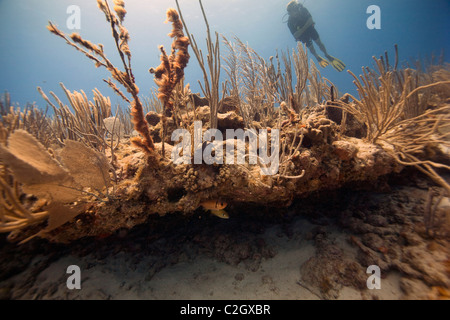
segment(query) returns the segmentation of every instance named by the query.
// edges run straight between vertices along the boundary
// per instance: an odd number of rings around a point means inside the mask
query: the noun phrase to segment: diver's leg
[[[328,54],[325,46],[321,40],[319,35],[316,29],[314,28],[313,28],[310,33],[311,39],[314,40],[314,41],[322,52],[323,52],[325,56],[328,60],[332,60],[332,56],[331,56]]]
[[[320,49],[325,55],[325,56],[330,62],[333,68],[340,72],[344,70],[345,68],[345,64],[340,60],[328,54],[326,49],[324,45],[320,39],[321,38],[317,36],[316,40],[315,38],[314,40]]]
[[[340,60],[328,54],[327,50],[326,50],[325,46],[321,40],[318,33],[314,28],[311,32],[311,37],[318,46],[320,50],[324,53],[325,56],[331,64],[333,68],[340,72],[344,70],[345,68],[345,64]],[[320,62],[318,64],[322,65]]]
[[[306,44],[307,47],[311,54],[313,54],[316,59],[319,60],[320,58],[320,57],[317,53],[312,42],[313,41],[308,41]]]
[[[329,64],[325,59],[318,55],[315,49],[312,41],[308,41],[306,44],[306,45],[309,50],[314,56],[318,62],[320,66],[324,68]]]
[[[314,40],[318,46],[320,50],[324,53],[327,58],[327,59],[331,59],[332,57],[328,54],[325,46],[321,40],[320,37],[316,37],[318,38]]]

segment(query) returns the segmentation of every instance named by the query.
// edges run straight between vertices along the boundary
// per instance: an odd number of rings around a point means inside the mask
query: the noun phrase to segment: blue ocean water
[[[22,106],[29,102],[36,102],[38,106],[45,107],[46,103],[35,89],[39,85],[45,92],[54,91],[61,99],[65,96],[59,85],[61,81],[70,90],[83,90],[92,98],[92,89],[97,88],[105,95],[110,96],[113,103],[124,104],[101,79],[110,77],[106,69],[96,69],[92,61],[66,44],[62,39],[53,35],[46,29],[47,21],[51,21],[66,33],[79,32],[82,37],[95,43],[103,43],[109,58],[119,66],[119,61],[109,27],[95,0],[0,0],[0,62],[2,73],[0,80],[0,92],[9,91],[12,101]],[[363,66],[372,66],[372,56],[381,56],[386,51],[394,59],[394,44],[398,44],[401,64],[419,58],[424,59],[445,52],[445,61],[449,62],[450,42],[450,0],[299,0],[310,12],[316,24],[316,29],[330,54],[339,58],[346,64],[346,68],[359,75]],[[261,56],[267,59],[278,52],[292,50],[296,43],[285,22],[287,0],[202,0],[211,30],[232,39],[235,35],[248,44]],[[125,6],[128,12],[124,23],[131,35],[130,46],[132,53],[132,66],[141,95],[148,96],[150,88],[156,87],[148,69],[159,65],[159,45],[164,45],[169,52],[171,41],[167,36],[171,29],[170,24],[164,24],[166,8],[176,7],[175,0],[127,0]],[[179,0],[182,12],[190,32],[194,34],[199,45],[206,55],[206,29],[198,0]],[[340,73],[329,66],[322,70],[322,75],[333,82],[341,92],[356,92],[350,75],[345,71]],[[185,71],[186,79],[194,92],[201,92],[197,82],[204,77],[191,50],[191,60]],[[66,11],[71,4],[80,8],[80,30],[70,30],[66,24],[72,15]],[[366,24],[371,15],[366,9],[373,4],[380,8],[380,29],[369,29]],[[226,48],[222,45],[222,55],[226,55]],[[225,80],[225,71],[221,73]]]

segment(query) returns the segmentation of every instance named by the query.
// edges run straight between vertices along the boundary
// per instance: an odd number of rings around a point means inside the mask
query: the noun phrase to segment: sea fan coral
[[[85,194],[84,187],[92,190],[91,195],[103,196],[110,184],[109,165],[105,155],[85,146],[81,142],[66,140],[66,145],[60,153],[58,162],[31,134],[23,130],[16,130],[8,139],[8,147],[0,146],[0,162],[11,170],[14,178],[21,183],[24,191],[46,200],[42,206],[46,208],[34,212],[22,205],[17,195],[16,184],[9,184],[6,177],[0,177],[0,232],[6,232],[20,229],[40,222],[49,217],[53,222],[40,232],[47,232],[74,218],[81,210],[64,206],[66,204],[76,201]],[[51,205],[45,206],[48,202]]]

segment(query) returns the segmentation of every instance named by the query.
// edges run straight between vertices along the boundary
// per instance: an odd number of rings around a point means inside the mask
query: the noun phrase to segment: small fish
[[[207,200],[200,203],[200,205],[206,210],[219,210],[224,209],[227,205],[227,203],[219,200]]]
[[[223,210],[227,205],[227,203],[219,200],[206,200],[199,204],[206,210],[211,212],[210,213],[220,218],[226,219],[230,218],[229,217],[228,213],[224,210]]]
[[[220,218],[225,219],[229,219],[229,215],[228,214],[225,210],[221,209],[219,210],[209,210],[211,214],[212,214]]]

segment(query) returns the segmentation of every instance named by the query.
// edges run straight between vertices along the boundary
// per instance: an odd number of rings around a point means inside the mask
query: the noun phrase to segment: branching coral
[[[162,101],[164,108],[164,114],[167,116],[171,116],[173,112],[173,101],[171,100],[174,88],[184,76],[184,68],[186,67],[190,57],[188,53],[189,40],[188,37],[184,36],[183,27],[176,9],[171,8],[167,10],[167,21],[172,22],[173,29],[169,36],[174,39],[172,46],[172,51],[170,56],[168,56],[163,47],[160,47],[161,53],[161,64],[156,68],[151,68],[149,71],[154,74],[156,82],[159,88],[159,93],[158,98]]]
[[[274,116],[274,103],[279,101],[279,96],[276,90],[273,79],[270,78],[271,70],[263,58],[256,53],[253,49],[236,37],[235,39],[236,43],[234,44],[224,37],[223,37],[225,45],[228,49],[229,53],[224,59],[226,65],[225,69],[229,77],[230,93],[237,98],[239,111],[244,120],[246,127],[253,127],[253,121],[260,121],[263,127],[267,126]]]
[[[450,126],[450,105],[443,106],[445,107],[427,111],[419,116],[398,122],[397,126],[386,132],[380,139],[388,144],[386,149],[400,164],[415,167],[427,175],[437,183],[446,189],[447,193],[450,194],[450,184],[437,173],[436,169],[443,169],[450,170],[450,166],[429,159],[434,152],[433,150],[440,145],[450,148],[450,144],[449,140],[450,134],[448,131]]]
[[[277,120],[276,105],[284,102],[293,110],[298,113],[306,106],[314,106],[329,98],[329,81],[322,77],[313,63],[309,66],[305,48],[300,44],[292,51],[292,56],[282,53],[281,59],[285,68],[282,70],[280,58],[276,55],[276,67],[272,56],[268,63],[252,49],[236,37],[236,45],[224,37],[224,42],[228,50],[228,56],[224,58],[226,71],[229,78],[228,84],[230,93],[237,98],[237,105],[247,127],[252,127],[252,121],[259,121],[264,126],[273,126]]]
[[[37,138],[43,144],[48,147],[52,143],[51,122],[51,118],[47,116],[47,109],[43,110],[39,108],[34,104],[28,104],[22,109],[18,107],[14,108],[10,103],[10,96],[8,92],[5,93],[0,101],[0,144],[5,145],[8,136],[18,129],[22,129],[27,131]]]
[[[189,58],[188,47],[190,43],[188,37],[184,36],[182,24],[177,11],[170,7],[167,11],[167,22],[172,22],[173,28],[169,36],[174,39],[170,56],[168,56],[162,45],[160,46],[161,56],[161,64],[156,68],[150,68],[149,72],[154,74],[156,84],[158,85],[158,97],[161,101],[163,105],[163,112],[162,123],[163,127],[162,138],[163,145],[162,154],[165,153],[164,149],[166,122],[166,116],[171,117],[174,111],[173,92],[176,85],[184,78],[184,69],[187,65]]]
[[[65,145],[64,141],[68,139],[82,142],[85,145],[102,152],[107,148],[107,143],[105,137],[106,133],[106,129],[104,125],[104,119],[111,117],[111,104],[110,99],[102,95],[98,89],[93,90],[94,102],[89,101],[86,95],[83,91],[79,92],[71,92],[66,89],[64,85],[60,83],[69,101],[72,110],[59,99],[55,93],[50,92],[50,95],[55,99],[56,105],[50,101],[50,100],[40,87],[36,88],[44,99],[53,109],[55,115],[50,125],[53,141],[61,146]]]
[[[193,50],[203,73],[204,82],[203,86],[200,82],[201,89],[204,95],[208,100],[210,111],[210,128],[217,128],[217,114],[220,107],[219,91],[220,89],[219,83],[221,66],[220,61],[220,51],[217,31],[215,34],[215,42],[213,43],[209,26],[201,0],[199,2],[207,29],[207,36],[206,40],[208,53],[207,58],[207,63],[209,71],[207,71],[203,55],[197,44],[196,40],[192,34],[190,34],[185,23],[177,0],[176,1],[177,7],[184,25],[186,29],[186,33],[190,41]]]
[[[437,82],[420,84],[417,80],[420,75],[414,76],[410,69],[399,70],[390,68],[389,64],[380,59],[374,58],[378,71],[363,68],[363,75],[360,76],[361,81],[350,71],[355,80],[354,82],[357,87],[360,99],[350,96],[354,102],[339,102],[342,108],[355,116],[358,121],[367,127],[367,140],[372,143],[381,143],[383,148],[393,156],[400,164],[414,166],[427,175],[450,192],[450,185],[434,170],[438,168],[444,168],[450,171],[450,167],[427,159],[426,148],[434,148],[440,145],[450,146],[448,129],[450,118],[450,105],[446,104],[442,107],[427,109],[417,107],[417,93],[427,89],[450,84],[450,79],[445,79]],[[416,98],[415,103],[411,103],[411,98]]]
[[[280,173],[275,176],[280,180],[280,178],[296,179],[301,178],[305,175],[305,170],[302,170],[300,174],[295,176],[287,174],[288,170],[295,168],[294,164],[292,163],[293,159],[299,156],[301,146],[303,141],[304,135],[300,133],[296,126],[291,136],[292,142],[288,141],[287,137],[283,140],[281,148],[280,163]]]
[[[126,13],[123,0],[114,0],[114,13],[110,8],[107,0],[97,0],[98,6],[104,13],[106,18],[110,25],[117,50],[124,68],[124,71],[119,70],[106,56],[101,44],[96,45],[91,42],[84,39],[77,33],[73,33],[68,37],[52,23],[50,21],[47,27],[50,32],[62,38],[69,44],[95,62],[95,67],[105,67],[111,74],[112,78],[121,84],[132,95],[131,108],[131,115],[136,131],[140,133],[143,138],[135,137],[131,141],[141,148],[150,156],[154,156],[154,146],[153,141],[150,135],[149,129],[144,117],[143,106],[138,96],[139,88],[137,87],[131,66],[131,52],[128,45],[129,37],[128,31],[122,24]],[[124,98],[125,96],[110,79],[104,81],[111,86],[114,91]]]
[[[363,68],[363,75],[358,78],[355,74],[350,71],[348,72],[354,77],[360,100],[349,94],[347,95],[352,98],[353,103],[342,103],[343,108],[354,115],[361,123],[366,125],[367,129],[367,140],[374,143],[382,136],[391,130],[398,126],[398,122],[413,117],[418,116],[426,110],[415,111],[411,110],[417,106],[417,104],[411,104],[409,100],[412,98],[421,90],[450,83],[450,81],[443,81],[421,85],[417,81],[414,82],[414,77],[411,73],[410,69],[398,70],[391,70],[384,64],[383,60],[373,57],[377,67],[377,71],[367,68]],[[415,88],[411,85],[415,82]]]

